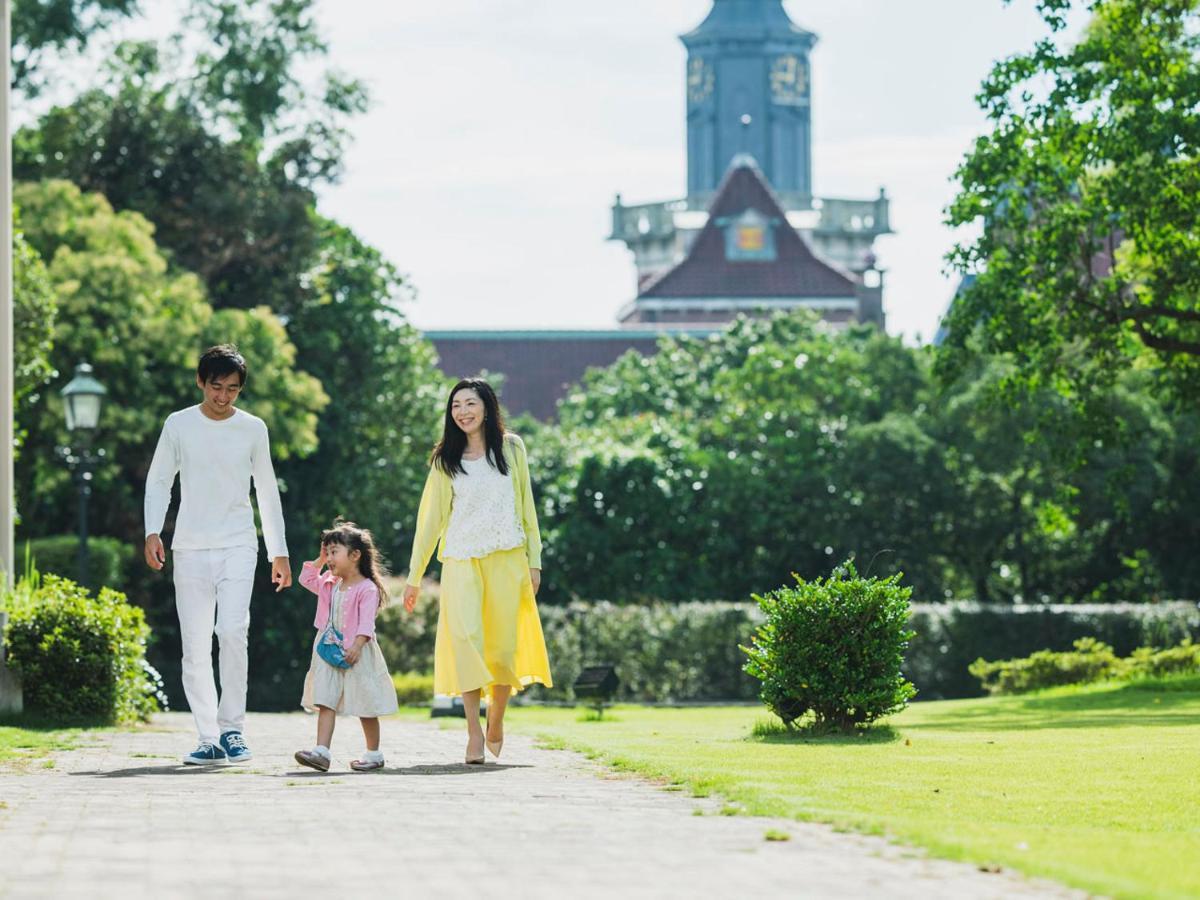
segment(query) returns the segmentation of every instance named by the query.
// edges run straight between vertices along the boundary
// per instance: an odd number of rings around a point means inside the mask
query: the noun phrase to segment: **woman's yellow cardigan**
[[[435,548],[438,550],[438,561],[443,561],[444,540],[450,517],[453,495],[451,478],[434,463],[430,467],[420,503],[407,580],[407,585],[419,587]],[[517,513],[525,535],[525,549],[530,568],[541,569],[541,557],[542,545],[528,466],[526,448],[520,437],[510,433],[505,435],[504,453],[514,485]]]

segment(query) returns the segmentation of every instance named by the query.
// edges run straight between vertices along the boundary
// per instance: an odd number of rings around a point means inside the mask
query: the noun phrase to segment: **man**
[[[164,424],[148,474],[145,496],[145,560],[156,572],[164,567],[166,555],[160,533],[170,504],[173,481],[178,472],[182,494],[172,544],[175,592],[183,649],[182,682],[199,734],[199,747],[182,759],[185,765],[205,765],[247,761],[253,757],[243,737],[247,686],[249,609],[258,553],[258,539],[249,494],[253,479],[268,556],[272,559],[272,580],[278,592],[291,585],[292,580],[279,493],[269,453],[268,430],[262,420],[234,407],[246,380],[246,362],[234,345],[221,345],[205,350],[198,363],[196,382],[203,395],[202,403],[171,414]],[[212,642],[214,628],[219,641],[220,701],[213,676]]]

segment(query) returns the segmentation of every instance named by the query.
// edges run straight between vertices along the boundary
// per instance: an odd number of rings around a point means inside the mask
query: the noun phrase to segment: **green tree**
[[[11,34],[13,46],[12,65],[13,85],[27,95],[35,95],[45,86],[42,71],[47,63],[67,52],[79,52],[87,46],[92,38],[119,20],[132,16],[138,9],[138,0],[13,0],[11,16]]]
[[[446,380],[436,368],[432,346],[402,317],[401,305],[409,289],[393,266],[345,226],[314,215],[318,252],[304,279],[310,290],[309,299],[290,316],[287,330],[298,351],[297,363],[321,380],[332,401],[318,421],[319,450],[306,458],[287,461],[279,470],[289,486],[290,519],[301,529],[302,540],[312,543],[334,515],[344,515],[371,529],[393,566],[405,566],[430,449],[439,436]]]
[[[347,138],[346,121],[366,108],[366,92],[360,83],[320,67],[329,50],[316,31],[312,0],[192,0],[180,34],[163,43],[131,42],[118,45],[94,86],[68,104],[51,109],[36,126],[20,130],[14,141],[14,168],[19,179],[62,178],[104,195],[117,210],[134,209],[155,224],[158,244],[172,251],[175,262],[204,279],[213,306],[249,308],[264,304],[286,318],[308,299],[301,277],[315,254],[314,187],[337,179]]]
[[[949,337],[941,362],[943,375],[953,376],[973,354],[1010,354],[1017,367],[1010,381],[1034,388],[1045,386],[1079,402],[1101,393],[1122,370],[1153,369],[1184,403],[1193,404],[1200,384],[1200,168],[1195,157],[1200,140],[1200,51],[1196,0],[1039,0],[1037,8],[1051,33],[1030,51],[998,62],[977,96],[991,123],[990,132],[978,138],[957,173],[962,188],[947,212],[950,226],[983,224],[979,235],[954,247],[950,262],[975,278],[956,300],[948,317]],[[1085,10],[1092,18],[1078,41],[1064,39],[1069,14]]]
[[[920,601],[969,596],[982,600],[1150,600],[1187,587],[1194,564],[1182,545],[1196,534],[1185,510],[1196,501],[1195,417],[1173,411],[1157,397],[1149,373],[1128,373],[1094,399],[1094,411],[1120,424],[1114,441],[1091,435],[1089,414],[1050,389],[1018,393],[1009,404],[994,401],[1015,368],[1007,361],[978,359],[951,384],[939,387],[931,378],[931,354],[865,328],[831,335],[803,314],[735,325],[729,333],[706,341],[666,341],[656,358],[625,357],[608,369],[591,373],[563,404],[561,426],[529,435],[547,535],[547,598],[630,599],[651,596],[670,599],[740,598],[784,584],[792,571],[807,579],[824,575],[833,560],[853,556],[863,570],[882,578],[902,571]]]
[[[167,413],[196,401],[194,370],[197,352],[205,339],[246,340],[256,348],[253,378],[272,386],[273,395],[258,408],[275,435],[274,452],[281,457],[310,451],[315,443],[315,415],[327,401],[316,379],[290,368],[294,352],[277,320],[264,311],[214,315],[197,277],[172,270],[154,241],[152,226],[136,212],[115,212],[102,196],[84,193],[66,181],[18,184],[14,196],[23,212],[27,239],[44,260],[60,309],[51,357],[53,368],[67,377],[80,360],[91,362],[110,393],[96,441],[108,455],[95,477],[94,529],[131,540],[140,535],[141,491],[156,435]],[[55,448],[68,443],[58,389],[48,389],[19,410],[19,423],[29,437],[17,472],[17,494],[26,529],[48,534],[72,530],[73,487]]]
[[[56,299],[45,264],[34,248],[26,241],[17,215],[14,220],[13,272],[14,312],[14,402],[19,406],[51,377],[50,353],[52,348],[57,309]]]

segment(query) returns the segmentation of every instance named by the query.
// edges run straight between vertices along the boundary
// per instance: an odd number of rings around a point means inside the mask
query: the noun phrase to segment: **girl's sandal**
[[[295,760],[302,765],[309,767],[321,772],[328,772],[330,765],[330,759],[319,753],[307,750],[296,751],[294,756]]]

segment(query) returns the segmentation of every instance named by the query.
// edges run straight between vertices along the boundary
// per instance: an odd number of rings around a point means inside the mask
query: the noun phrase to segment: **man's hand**
[[[536,596],[540,588],[541,576],[541,569],[530,568],[530,575],[534,594]]]
[[[407,612],[412,613],[415,607],[419,594],[419,588],[410,585],[406,585],[403,597],[403,603]]]
[[[165,561],[165,550],[159,534],[150,534],[145,538],[144,549],[144,555],[147,565],[152,569],[159,572],[164,567]]]
[[[279,556],[274,559],[272,566],[272,581],[276,586],[276,594],[286,588],[291,586],[292,582],[292,576],[289,558],[285,556]]]

